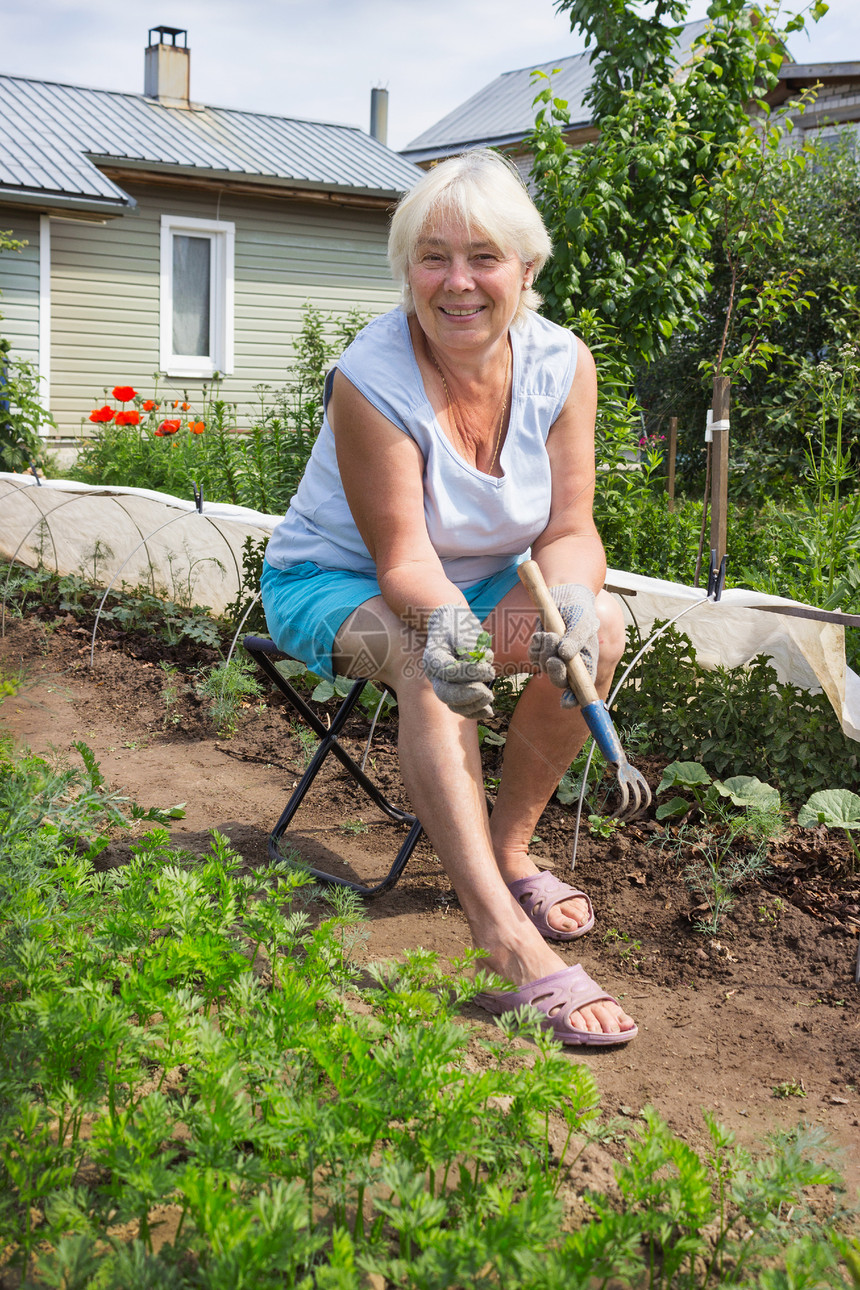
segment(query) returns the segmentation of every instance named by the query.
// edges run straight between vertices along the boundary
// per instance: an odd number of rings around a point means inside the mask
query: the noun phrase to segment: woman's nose
[[[470,290],[474,287],[474,281],[468,261],[465,257],[454,257],[450,264],[446,284],[449,289],[460,292]]]

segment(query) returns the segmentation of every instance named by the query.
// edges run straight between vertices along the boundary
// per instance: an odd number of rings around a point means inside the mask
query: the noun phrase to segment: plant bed
[[[850,874],[852,852],[842,834],[790,825],[769,856],[769,868],[737,891],[714,936],[696,930],[703,913],[683,874],[690,856],[678,856],[668,844],[679,825],[650,817],[600,836],[582,829],[575,875],[594,898],[598,924],[588,938],[560,951],[570,963],[581,958],[589,973],[622,999],[640,1023],[640,1037],[626,1050],[572,1054],[595,1072],[607,1109],[636,1115],[650,1102],[675,1130],[699,1145],[705,1141],[701,1109],[711,1110],[750,1143],[768,1130],[814,1120],[843,1144],[855,1140],[860,1126],[858,990],[853,981],[860,902],[860,876]],[[0,649],[1,674],[21,681],[0,709],[0,720],[19,742],[65,754],[79,738],[92,747],[109,782],[145,805],[185,800],[188,814],[171,831],[175,844],[203,854],[216,828],[231,840],[249,869],[265,868],[267,835],[307,759],[307,746],[270,694],[246,701],[231,739],[215,733],[192,678],[202,653],[191,641],[173,648],[170,673],[131,635],[97,638],[94,669],[89,668],[90,630],[65,613],[49,621],[10,618]],[[395,889],[368,904],[364,960],[393,957],[418,946],[450,959],[467,946],[466,926],[449,883],[424,839]],[[366,877],[385,872],[402,835],[397,826],[381,821],[337,768],[316,783],[288,838],[311,862],[320,855]],[[534,853],[540,862],[566,876],[574,833],[574,808],[553,801],[540,822]],[[405,805],[394,750],[394,721],[388,719],[376,732],[370,766],[385,791]],[[368,723],[358,713],[347,742],[360,755]],[[125,862],[129,847],[121,842],[98,858],[104,866]],[[860,1165],[850,1156],[843,1161],[852,1187],[860,1186]],[[655,789],[664,767],[639,761]],[[478,1008],[468,1008],[469,1018],[491,1029],[492,1023]],[[485,749],[490,775],[499,749]],[[775,1096],[782,1086],[798,1088],[794,1096]]]

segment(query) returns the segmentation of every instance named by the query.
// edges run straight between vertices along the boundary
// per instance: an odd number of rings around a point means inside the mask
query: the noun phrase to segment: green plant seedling
[[[342,822],[339,826],[340,830],[346,834],[355,835],[361,834],[368,831],[369,825],[361,819],[359,819]]]
[[[591,835],[606,839],[610,838],[619,830],[625,827],[624,821],[591,813],[588,817],[588,828]]]
[[[496,732],[479,723],[477,729],[479,744],[480,747],[488,746],[493,747],[504,747],[506,740],[506,736],[498,732]]]
[[[483,661],[490,650],[492,646],[492,639],[491,634],[485,631],[481,631],[478,635],[475,648],[471,651],[467,651],[465,656],[473,661],[478,662]]]
[[[813,827],[823,825],[828,828],[842,828],[852,849],[854,858],[851,868],[854,873],[860,866],[860,849],[852,835],[853,831],[860,830],[860,796],[846,789],[828,789],[813,794],[799,812],[798,823],[803,827]]]
[[[772,1095],[777,1098],[799,1097],[804,1098],[807,1096],[802,1079],[797,1079],[793,1080],[785,1080],[772,1087]]]

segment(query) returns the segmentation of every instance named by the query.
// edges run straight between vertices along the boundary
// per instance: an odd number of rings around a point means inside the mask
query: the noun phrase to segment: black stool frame
[[[411,826],[386,877],[374,886],[351,881],[311,867],[308,872],[323,885],[348,887],[364,896],[377,895],[393,887],[402,873],[422,832],[422,826],[415,816],[398,808],[387,799],[340,743],[338,737],[367,683],[364,679],[356,680],[338,709],[329,729],[324,725],[303,698],[275,666],[277,661],[287,658],[271,640],[250,635],[243,638],[244,648],[267,678],[281,693],[319,739],[320,743],[311,761],[296,787],[268,839],[268,855],[273,860],[281,859],[280,840],[298,809],[327,756],[332,753],[373,802],[391,819]]]

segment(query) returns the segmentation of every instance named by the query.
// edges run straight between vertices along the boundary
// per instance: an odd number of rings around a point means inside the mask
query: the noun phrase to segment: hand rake
[[[578,655],[567,663],[568,682],[579,704],[588,728],[608,765],[614,769],[619,797],[618,807],[612,814],[615,819],[629,821],[648,808],[652,799],[651,790],[643,775],[630,764],[622,748],[606,705],[599,697],[582,657]],[[564,635],[566,629],[558,609],[550,595],[539,566],[533,561],[527,561],[519,566],[518,573],[538,612],[545,630]]]

